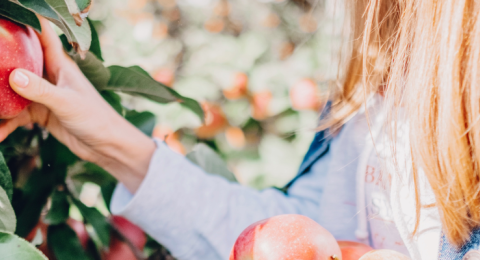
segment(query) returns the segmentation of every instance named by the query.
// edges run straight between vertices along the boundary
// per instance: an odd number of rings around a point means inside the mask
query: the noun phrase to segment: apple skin
[[[410,258],[402,254],[392,250],[387,250],[383,249],[385,250],[375,250],[368,253],[359,259],[361,260],[411,260]]]
[[[0,48],[2,55],[2,62],[0,62],[0,119],[7,119],[15,117],[32,102],[22,97],[13,91],[9,84],[9,76],[14,69],[20,68],[28,70],[40,76],[43,74],[43,51],[38,37],[32,28],[16,23],[0,16]]]
[[[329,232],[314,221],[307,217],[299,215],[281,215],[257,222],[251,225],[244,230],[238,238],[231,252],[229,260],[288,260],[292,259],[299,260],[328,260],[341,259],[341,250],[333,236]]]
[[[143,231],[138,227],[126,219],[122,217],[118,216],[112,216],[111,223],[137,248],[142,251],[147,241],[147,239]],[[105,260],[116,260],[120,259],[125,260],[135,260],[137,259],[129,246],[125,243],[115,236],[111,236],[111,242],[110,240],[109,250],[103,254]]]
[[[364,255],[369,252],[373,250],[370,246],[360,243],[352,241],[337,241],[337,242],[340,247],[342,254],[342,260],[358,260]]]

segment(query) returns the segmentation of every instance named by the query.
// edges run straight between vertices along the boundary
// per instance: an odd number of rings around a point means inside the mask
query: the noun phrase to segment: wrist
[[[151,159],[156,149],[156,144],[151,138],[144,134],[124,119],[122,117],[119,123],[111,124],[113,128],[110,132],[111,134],[104,146],[100,150],[97,164],[103,168],[125,185],[130,192],[135,193],[138,188],[147,174]]]

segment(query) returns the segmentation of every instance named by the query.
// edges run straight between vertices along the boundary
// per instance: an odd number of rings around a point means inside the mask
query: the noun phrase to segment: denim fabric
[[[309,171],[313,164],[323,156],[328,153],[330,143],[332,139],[329,135],[329,129],[323,131],[317,132],[313,141],[306,154],[300,167],[296,177],[291,181],[282,189],[286,192],[291,185],[299,178],[304,174]],[[325,118],[330,112],[331,106],[331,102],[327,102],[327,103],[321,114],[320,119]]]
[[[445,236],[442,237],[440,244],[439,260],[462,260],[465,254],[466,254],[471,250],[476,250],[480,249],[480,229],[478,229],[474,231],[473,230],[470,241],[463,246],[459,249],[455,247],[449,243]]]

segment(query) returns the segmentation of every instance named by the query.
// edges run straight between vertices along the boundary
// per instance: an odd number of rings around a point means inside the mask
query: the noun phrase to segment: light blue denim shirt
[[[445,236],[443,236],[441,242],[440,247],[439,260],[462,260],[465,255],[472,250],[480,250],[480,229],[476,229],[478,230],[473,231],[471,236],[470,241],[460,248],[457,248],[450,244]]]

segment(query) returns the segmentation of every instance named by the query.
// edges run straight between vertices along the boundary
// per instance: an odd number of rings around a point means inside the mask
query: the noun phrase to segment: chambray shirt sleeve
[[[248,226],[254,222],[280,214],[302,214],[318,221],[319,209],[319,202],[323,193],[323,177],[327,174],[330,155],[328,153],[316,162],[325,166],[315,168],[324,170],[306,173],[291,186],[287,194],[275,189],[268,189],[261,192],[235,183],[231,183],[220,177],[208,174],[182,156],[172,151],[164,143],[158,143],[158,147],[152,158],[147,175],[136,194],[131,194],[122,184],[118,185],[114,193],[111,204],[111,209],[114,214],[122,215],[145,230],[149,235],[168,248],[175,257],[181,260],[206,260],[227,259],[234,243],[239,234]]]

